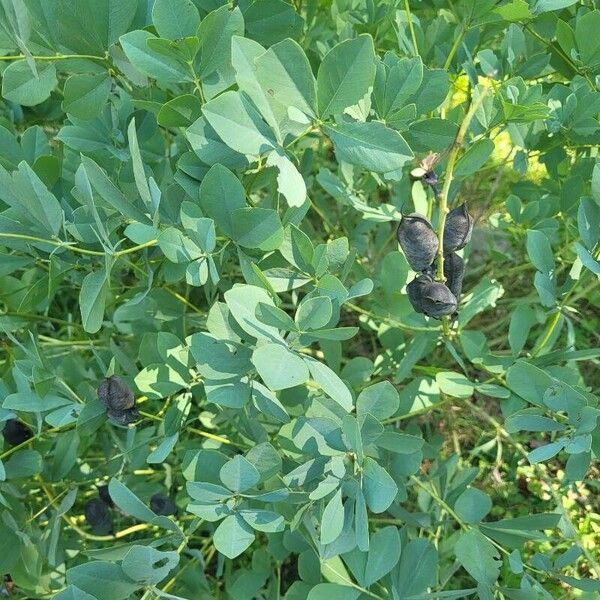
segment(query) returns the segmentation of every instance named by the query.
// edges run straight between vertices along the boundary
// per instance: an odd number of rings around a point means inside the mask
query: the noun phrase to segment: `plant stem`
[[[448,205],[448,197],[456,163],[469,127],[474,115],[481,105],[487,94],[487,88],[484,88],[474,100],[472,100],[469,108],[460,126],[448,156],[448,161],[441,193],[439,196],[439,209],[438,238],[439,242],[437,268],[437,272],[436,277],[438,281],[444,282],[444,231],[447,213],[449,212]],[[447,316],[442,318],[442,326],[446,338],[450,332],[449,319]]]
[[[446,72],[448,70],[464,38],[466,31],[466,26],[462,26],[459,35],[456,37],[449,53],[444,64],[443,68]]]
[[[105,252],[90,250],[76,246],[68,242],[53,240],[24,234],[8,233],[0,233],[0,238],[21,240],[47,244],[61,248],[66,248],[76,253],[93,256],[105,256]],[[115,252],[113,256],[118,257],[123,256],[156,245],[159,241],[155,239],[127,249]]]
[[[154,239],[149,241],[135,246],[127,249],[115,252],[113,256],[118,257],[133,253],[146,248],[152,247],[158,244],[158,240]]]
[[[98,60],[104,62],[108,61],[108,56],[86,55],[81,55],[73,54],[69,55],[63,54],[57,54],[55,55],[40,55],[32,56],[31,58],[38,61],[53,61],[58,60],[81,59]],[[21,55],[16,55],[0,56],[0,61],[12,61],[23,60],[27,58],[25,55],[19,54]]]
[[[419,57],[419,52],[416,37],[416,35],[412,21],[412,15],[409,3],[409,0],[404,0],[405,10],[407,16],[408,24],[414,49],[414,55]]]

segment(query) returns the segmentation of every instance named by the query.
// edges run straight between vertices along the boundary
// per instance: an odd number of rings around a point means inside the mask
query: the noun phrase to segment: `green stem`
[[[24,234],[6,233],[0,233],[0,238],[20,240],[46,244],[61,248],[65,248],[75,253],[92,256],[105,256],[105,252],[89,250],[84,248],[79,247],[71,243],[37,237]],[[156,245],[159,241],[155,239],[127,249],[115,252],[113,256],[120,257]]]
[[[377,315],[354,304],[347,302],[343,306],[355,312],[356,312],[388,324],[394,327],[408,331],[429,332],[434,332],[439,331],[439,327],[430,328],[426,327],[411,326],[389,318]]]
[[[459,48],[463,41],[466,31],[466,27],[463,26],[458,36],[457,35],[449,53],[444,64],[443,68],[446,72],[448,70]]]
[[[448,200],[450,188],[453,179],[454,171],[458,158],[460,152],[469,127],[476,112],[481,105],[487,94],[487,88],[484,88],[480,93],[476,99],[472,100],[469,108],[460,126],[448,156],[448,160],[442,190],[439,196],[439,209],[438,238],[439,242],[437,268],[437,280],[444,282],[444,231],[447,213],[449,212],[448,205]],[[442,319],[443,332],[446,337],[450,334],[449,318],[447,316]]]
[[[409,0],[404,0],[405,10],[407,16],[408,24],[414,49],[414,55],[419,57],[419,52],[416,37],[416,35],[413,24],[412,19],[411,8],[410,10]]]
[[[91,55],[83,55],[71,54],[72,55],[59,54],[55,55],[40,55],[32,56],[30,57],[37,61],[53,61],[58,60],[81,59],[98,60],[104,62],[108,61],[108,55],[103,56]],[[21,54],[19,55],[0,56],[0,61],[14,61],[27,59],[27,56]]]
[[[152,247],[158,244],[158,240],[154,239],[149,241],[121,251],[117,251],[114,255],[116,258],[129,254],[134,253],[143,249],[147,248]]]

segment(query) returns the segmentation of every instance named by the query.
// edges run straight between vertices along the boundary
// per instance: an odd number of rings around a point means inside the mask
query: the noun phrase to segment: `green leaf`
[[[304,23],[304,19],[298,15],[291,4],[282,0],[255,0],[245,9],[244,16],[248,36],[267,46],[271,45],[286,38],[296,38],[300,36]]]
[[[306,199],[306,185],[302,176],[294,164],[282,150],[277,149],[269,154],[266,162],[267,166],[275,166],[278,170],[277,182],[279,191],[286,199],[288,206],[293,207],[299,207],[303,205]]]
[[[401,598],[409,598],[413,596],[417,596],[436,584],[438,568],[438,556],[436,548],[429,540],[418,538],[410,541],[402,551],[400,559],[398,576],[396,582],[397,589],[401,590]]]
[[[492,507],[492,501],[489,495],[476,488],[469,487],[457,498],[454,509],[461,519],[467,523],[479,523],[490,511]]]
[[[508,432],[513,433],[520,431],[564,431],[566,427],[563,423],[558,422],[551,418],[542,415],[529,413],[530,408],[513,414],[508,417],[505,423],[505,427]]]
[[[133,66],[144,74],[157,80],[162,84],[169,84],[189,82],[193,80],[189,66],[184,61],[174,50],[159,52],[148,45],[148,41],[159,39],[147,31],[139,31],[132,31],[120,37],[121,46],[127,57]]]
[[[388,381],[383,381],[368,387],[361,391],[357,399],[357,414],[360,416],[368,413],[380,420],[386,419],[394,415],[399,408],[400,402],[398,393],[392,384]]]
[[[262,339],[267,339],[273,342],[282,343],[283,339],[276,327],[263,324],[256,317],[256,310],[259,303],[268,304],[274,306],[272,299],[264,289],[255,286],[245,285],[238,285],[229,290],[225,294],[225,299],[228,307],[233,317],[242,329],[254,337]]]
[[[360,591],[355,588],[334,583],[320,583],[311,589],[311,590],[307,597],[307,600],[357,600],[361,593]]]
[[[26,60],[19,60],[11,63],[4,71],[2,75],[2,96],[7,100],[23,106],[34,106],[46,101],[57,84],[57,78],[55,66],[50,62],[41,62],[36,65],[36,74],[32,71]]]
[[[317,296],[306,298],[301,302],[295,316],[295,320],[299,329],[304,330],[318,329],[327,325],[331,319],[333,310],[331,299],[327,296]]]
[[[190,127],[201,115],[202,104],[199,98],[191,94],[184,94],[175,98],[163,104],[157,116],[157,122],[164,127]]]
[[[232,41],[236,35],[244,36],[244,19],[239,6],[230,11],[228,4],[210,12],[202,21],[198,30],[198,36],[200,43],[200,52],[195,64],[195,69],[201,76],[204,94],[209,99],[231,86],[235,80],[235,73],[232,63]]]
[[[156,517],[153,511],[148,508],[134,493],[130,491],[128,487],[116,478],[112,478],[109,483],[109,493],[112,500],[123,512],[143,522],[152,522]]]
[[[237,152],[257,158],[261,155],[274,149],[277,143],[273,133],[262,119],[260,115],[247,99],[238,92],[229,91],[220,95],[203,106],[203,115],[208,122],[228,147]]]
[[[535,313],[531,307],[525,304],[518,304],[512,313],[509,326],[508,339],[513,356],[520,354],[526,344],[531,328],[536,322],[536,317]]]
[[[243,492],[255,486],[260,480],[260,474],[254,465],[241,455],[237,455],[223,465],[220,471],[220,478],[223,484],[236,493]]]
[[[326,505],[321,518],[321,527],[320,540],[322,545],[333,543],[342,533],[344,522],[344,508],[342,502],[342,492],[339,488]]]
[[[333,115],[343,114],[344,110],[356,104],[365,97],[373,83],[375,75],[375,55],[373,41],[370,35],[362,34],[356,38],[339,43],[326,54],[319,68],[317,78],[317,94],[319,114],[323,118]]]
[[[266,304],[259,303],[256,310],[256,316],[261,322],[274,327],[288,331],[293,331],[297,330],[296,324],[287,313],[277,307]]]
[[[246,207],[245,194],[244,188],[238,178],[228,169],[220,164],[215,164],[208,172],[202,181],[200,188],[200,205],[207,215],[213,219],[226,235],[233,238],[234,234],[232,215],[237,209]]]
[[[442,392],[451,396],[459,398],[467,398],[471,397],[474,391],[474,384],[467,379],[464,375],[454,372],[438,372],[436,375],[436,381],[439,387]]]
[[[364,586],[368,588],[381,579],[395,567],[399,560],[401,552],[401,545],[400,536],[396,527],[388,526],[377,531],[372,537],[370,541],[370,545],[363,582]]]
[[[170,571],[171,571],[179,564],[179,554],[173,551],[169,552],[159,551],[154,548],[141,545],[132,545],[123,558],[121,565],[123,572],[134,581],[143,585],[154,585],[166,578]]]
[[[5,479],[9,481],[16,479],[30,479],[39,474],[43,468],[43,459],[39,452],[32,450],[19,450],[13,454],[4,464],[5,475]]]
[[[101,55],[108,50],[110,46],[118,41],[120,35],[128,31],[136,13],[137,5],[136,0],[78,0],[75,11],[71,0],[57,0],[54,4],[57,17],[58,36],[61,43],[75,53]],[[48,18],[48,9],[45,10],[44,19]]]
[[[216,549],[228,558],[234,558],[240,555],[251,545],[255,538],[252,528],[245,522],[241,516],[235,514],[227,517],[223,520],[214,533],[213,540]]]
[[[26,211],[25,217],[33,220],[48,233],[52,236],[57,236],[63,224],[63,211],[57,199],[47,188],[35,172],[25,161],[18,164],[18,169],[13,175],[14,191],[20,203]]]
[[[554,258],[551,246],[545,234],[537,230],[529,230],[527,233],[527,252],[533,265],[543,273],[548,274],[554,270],[555,266]]]
[[[554,379],[544,371],[533,365],[524,361],[518,361],[508,369],[506,376],[507,386],[514,392],[529,402],[542,407],[546,390],[554,384]]]
[[[85,592],[79,588],[73,585],[69,585],[55,596],[54,595],[54,600],[95,600],[95,597]]]
[[[309,372],[307,366],[301,358],[280,344],[265,344],[255,349],[252,356],[252,362],[255,366],[260,376],[269,389],[275,391],[294,387],[306,382],[309,377]]]
[[[96,561],[92,560],[69,569],[66,574],[67,582],[91,594],[98,600],[125,600],[130,597],[132,593],[142,587],[139,583],[132,581],[117,564],[105,561]]]
[[[163,253],[168,260],[174,263],[186,263],[201,258],[204,254],[201,248],[196,245],[190,238],[186,236],[179,230],[173,227],[170,227],[163,230],[158,237],[158,244]]]
[[[430,151],[439,152],[443,151],[453,144],[458,132],[458,125],[451,121],[445,119],[435,118],[430,118],[411,124],[408,135],[409,141],[413,149],[419,151]]]
[[[346,385],[334,371],[325,364],[310,357],[304,357],[304,361],[308,366],[312,378],[322,389],[325,393],[329,396],[347,412],[352,411],[353,401],[352,396]]]
[[[86,332],[95,333],[100,330],[103,322],[107,295],[108,291],[108,281],[106,271],[103,269],[100,271],[88,273],[83,280],[79,296],[79,304],[83,326]]]
[[[97,74],[86,73],[70,76],[66,81],[64,86],[62,107],[65,112],[77,118],[87,120],[93,119],[100,114],[109,97],[112,83],[110,77],[103,73]]]
[[[126,197],[109,178],[104,170],[98,164],[88,157],[82,156],[81,159],[86,174],[93,188],[106,203],[123,215],[137,222],[147,224],[151,223],[150,219],[137,207],[129,201]]]
[[[334,144],[337,160],[360,166],[372,171],[385,173],[402,169],[405,164],[413,158],[413,153],[404,139],[398,132],[378,122],[373,121],[364,123],[345,123],[335,126],[324,126],[324,130],[331,139]]]
[[[575,26],[575,33],[581,61],[589,68],[597,69],[598,61],[600,57],[600,42],[595,34],[600,26],[600,10],[592,10],[581,16],[577,20]]]
[[[480,168],[484,165],[494,150],[494,142],[486,137],[474,143],[461,157],[457,162],[454,174],[457,178],[461,179],[472,175],[478,172]]]
[[[424,444],[423,438],[415,435],[393,431],[386,431],[375,440],[376,445],[389,451],[398,454],[411,454],[420,451]]]
[[[374,460],[367,457],[364,462],[363,467],[362,487],[367,505],[372,512],[377,513],[381,513],[388,509],[394,500],[398,492],[398,487],[387,471]]]
[[[494,585],[498,578],[500,573],[500,564],[498,551],[484,535],[475,529],[472,529],[461,534],[455,545],[454,551],[457,559],[469,574],[479,583],[490,585]]]
[[[281,244],[283,240],[283,228],[279,216],[275,210],[262,208],[245,207],[234,210],[231,216],[232,233],[231,237],[233,241],[246,248],[254,248],[266,251],[277,249]]]
[[[190,0],[155,0],[152,10],[152,19],[155,27],[160,37],[174,39],[174,40],[195,35],[200,23],[200,16],[196,5]]]
[[[316,81],[313,75],[309,61],[301,47],[291,39],[286,39],[273,46],[255,59],[256,71],[256,78],[266,94],[274,114],[280,122],[289,117],[290,107],[298,110],[309,117],[314,117],[316,113]]]
[[[534,5],[534,11],[539,14],[540,13],[563,9],[576,3],[578,0],[537,0]]]
[[[285,528],[285,523],[282,516],[272,511],[255,509],[251,510],[246,509],[240,511],[240,514],[246,523],[254,529],[258,531],[269,533],[275,533],[283,531]]]

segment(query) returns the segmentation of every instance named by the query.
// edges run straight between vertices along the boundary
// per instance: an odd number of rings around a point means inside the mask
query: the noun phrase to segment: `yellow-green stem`
[[[487,93],[487,88],[482,88],[477,98],[473,99],[467,112],[460,126],[448,156],[448,160],[442,190],[439,197],[439,211],[438,236],[439,243],[436,279],[442,282],[445,282],[444,271],[444,242],[443,244],[446,216],[449,211],[448,206],[448,199],[450,188],[453,178],[455,166],[470,124],[476,112],[481,105]],[[443,331],[445,336],[449,336],[450,330],[449,321],[448,317],[443,317],[442,322]]]

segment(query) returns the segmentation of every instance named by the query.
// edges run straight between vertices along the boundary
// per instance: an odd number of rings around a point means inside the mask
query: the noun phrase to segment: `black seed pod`
[[[114,503],[111,497],[110,498],[109,490],[107,485],[98,485],[97,488],[100,499],[108,506],[113,509]]]
[[[116,410],[108,410],[107,413],[110,419],[116,424],[126,426],[138,420],[140,416],[139,411],[135,408],[130,408],[122,411]]]
[[[397,239],[412,269],[417,272],[424,271],[430,266],[434,259],[438,250],[439,243],[436,235],[429,221],[423,216],[417,213],[413,213],[403,217],[397,231]]]
[[[2,432],[5,440],[10,444],[14,446],[18,445],[30,439],[33,435],[31,430],[27,425],[16,419],[8,419],[5,424]]]
[[[150,502],[150,507],[152,511],[158,515],[167,516],[176,514],[177,508],[174,502],[171,498],[166,495],[162,493],[156,493],[151,497]]]
[[[473,227],[473,219],[467,211],[465,203],[449,212],[447,216],[444,231],[444,253],[448,253],[453,251],[462,249],[471,239]]]
[[[457,302],[456,298],[445,284],[437,282],[433,282],[424,286],[422,292],[421,304],[424,313],[428,316],[436,318],[440,318],[444,316],[453,314],[456,310],[457,306]]]
[[[126,410],[134,407],[135,401],[134,395],[129,389],[124,381],[119,376],[112,376],[103,380],[98,388],[98,397],[109,410],[118,412]]]
[[[424,288],[434,280],[428,275],[420,275],[411,281],[406,288],[409,299],[416,313],[423,313],[422,300]]]
[[[457,254],[453,252],[444,256],[444,276],[446,279],[446,285],[459,302],[461,294],[465,268],[463,259]],[[432,268],[437,268],[437,258]]]
[[[87,503],[84,510],[86,520],[90,526],[93,533],[100,535],[104,535],[112,533],[113,529],[113,522],[111,513],[105,503],[99,498],[94,498]]]

